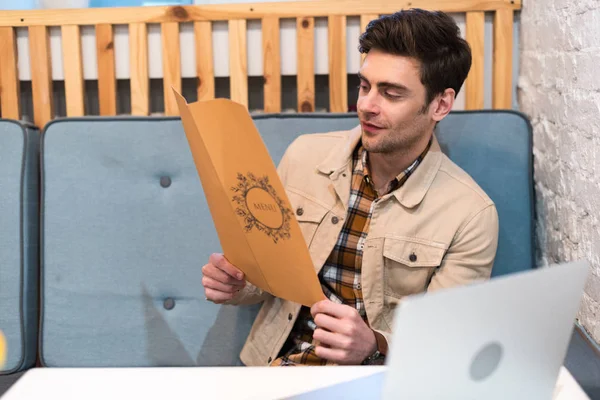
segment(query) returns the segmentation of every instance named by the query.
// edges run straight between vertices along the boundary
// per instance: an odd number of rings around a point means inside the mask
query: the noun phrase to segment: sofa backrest
[[[0,376],[31,367],[35,362],[37,352],[38,300],[38,261],[39,203],[38,199],[39,187],[39,131],[11,120],[0,120],[0,329],[6,338],[7,346],[7,358],[4,366],[0,365]]]
[[[201,268],[212,252],[221,250],[180,120],[175,118],[89,118],[57,120],[48,125],[43,135],[42,177],[42,312],[40,341],[42,362],[49,366],[144,366],[239,365],[238,355],[259,306],[240,307],[218,306],[205,301],[201,283]],[[501,239],[495,275],[532,268],[531,196],[530,133],[528,122],[518,114],[501,112],[483,113],[455,113],[439,125],[438,134],[441,144],[454,160],[474,176],[497,203],[501,220]],[[346,129],[357,125],[356,115],[317,114],[313,115],[255,115],[254,120],[275,163],[279,161],[289,143],[300,134]]]

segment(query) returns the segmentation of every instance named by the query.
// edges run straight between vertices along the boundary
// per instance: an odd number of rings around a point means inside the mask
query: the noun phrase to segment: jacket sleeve
[[[262,302],[269,298],[271,295],[268,293],[248,282],[247,282],[245,287],[236,294],[232,299],[228,301],[223,303],[227,305],[246,305],[257,304]]]
[[[428,287],[428,292],[472,283],[490,278],[497,249],[499,225],[497,211],[494,205],[490,204],[477,212],[466,222],[461,230],[457,232],[453,241],[445,255],[440,266],[434,274]]]
[[[224,303],[230,305],[247,305],[260,303],[273,296],[271,294],[259,288],[248,282],[242,290],[240,290],[234,298]],[[289,150],[287,150],[283,156],[278,166],[277,171],[284,188],[286,185],[287,170],[289,162]]]

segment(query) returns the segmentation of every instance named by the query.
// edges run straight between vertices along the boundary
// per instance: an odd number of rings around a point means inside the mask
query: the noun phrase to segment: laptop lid
[[[394,334],[387,360],[388,367],[383,386],[382,399],[458,399],[462,400],[499,399],[550,399],[564,360],[589,269],[588,262],[579,261],[496,278],[484,283],[408,297],[397,310],[394,325]]]

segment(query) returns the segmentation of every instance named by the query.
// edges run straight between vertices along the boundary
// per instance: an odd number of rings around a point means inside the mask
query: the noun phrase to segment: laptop
[[[509,399],[546,400],[551,399],[568,346],[590,266],[587,261],[578,261],[497,277],[485,282],[406,297],[395,313],[393,337],[384,371],[348,382],[331,386],[292,397],[296,400],[313,399],[366,399],[419,399],[502,400]]]

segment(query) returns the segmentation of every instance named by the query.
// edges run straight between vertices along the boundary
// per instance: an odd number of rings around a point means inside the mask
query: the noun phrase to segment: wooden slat
[[[0,27],[0,98],[2,114],[2,118],[19,120],[21,118],[20,109],[20,89],[17,60],[16,41],[16,36],[14,28],[10,27]]]
[[[175,116],[179,115],[178,107],[172,89],[173,88],[180,93],[182,85],[181,80],[181,60],[180,51],[179,28],[179,23],[175,22],[162,23],[162,48],[163,70],[163,78],[164,100],[165,115],[170,116]]]
[[[470,110],[483,109],[484,105],[484,66],[485,42],[484,44],[485,33],[484,29],[485,25],[485,12],[468,12],[466,15],[466,39],[471,47],[472,55],[472,65],[469,74],[465,83],[465,95],[466,93],[465,109]]]
[[[314,18],[297,18],[297,80],[298,112],[315,112],[315,74],[314,67],[315,63],[314,48]]]
[[[66,25],[61,27],[63,60],[63,68],[65,85],[66,105],[66,113],[68,117],[82,116],[85,115],[84,98],[84,90],[83,69],[82,54],[80,30],[78,25]]]
[[[275,17],[269,17],[262,20],[262,38],[264,78],[265,78],[264,89],[264,112],[281,112],[281,67],[280,44],[279,19]]]
[[[130,48],[130,62],[131,106],[131,114],[134,115],[144,116],[149,115],[149,84],[148,61],[148,47],[147,28],[146,24],[141,23],[129,24]]]
[[[115,60],[114,37],[113,29],[112,25],[106,24],[96,25],[96,47],[97,53],[98,75],[99,105],[100,116],[113,116],[117,114],[116,91],[116,71]]]
[[[330,112],[348,112],[348,107],[347,100],[348,96],[347,87],[346,37],[346,16],[333,16],[328,18],[329,78],[329,94]]]
[[[248,107],[247,57],[247,41],[246,20],[231,20],[229,23],[229,39],[230,85],[230,96],[231,100]]]
[[[28,26],[37,25],[56,26],[72,24],[87,25],[144,23],[183,22],[206,20],[259,19],[269,16],[276,16],[280,18],[311,17],[317,16],[379,14],[391,14],[401,9],[412,8],[420,8],[447,12],[492,11],[499,9],[521,10],[521,0],[393,0],[327,0],[317,1],[269,2],[258,2],[234,4],[221,4],[194,6],[127,7],[123,8],[53,9],[21,11],[1,11],[0,16],[0,26]]]
[[[379,17],[379,15],[375,14],[365,14],[360,16],[360,30],[361,34],[364,33],[369,22]],[[366,54],[361,54],[361,62],[366,56]]]
[[[213,57],[212,34],[212,24],[208,21],[201,21],[194,24],[196,47],[196,61],[198,80],[197,92],[199,101],[209,100],[215,98],[214,64]]]
[[[500,10],[495,13],[494,21],[493,66],[492,105],[494,109],[508,109],[512,108],[512,68],[513,46],[513,12],[510,10]]]
[[[378,18],[380,16],[377,14],[364,14],[360,16],[360,23],[361,33],[365,32],[367,26],[369,22]]]
[[[46,26],[34,26],[28,28],[29,36],[29,43],[31,74],[34,115],[34,122],[37,127],[41,129],[53,118],[53,100],[51,64],[49,45],[49,37]]]

